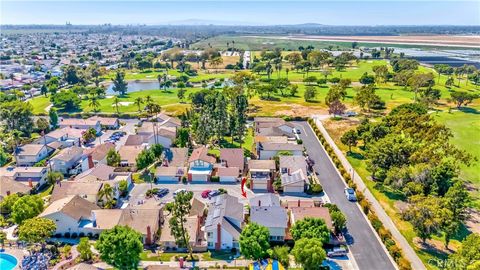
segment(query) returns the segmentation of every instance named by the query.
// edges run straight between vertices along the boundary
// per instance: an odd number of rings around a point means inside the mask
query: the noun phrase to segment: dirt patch
[[[361,123],[358,119],[352,118],[345,119],[339,120],[334,120],[330,118],[328,119],[322,121],[322,122],[327,131],[337,144],[338,144],[341,136],[347,131],[354,128]]]
[[[293,105],[288,105],[292,108],[289,110],[281,110],[277,111],[274,113],[275,115],[296,116],[310,116],[314,114],[328,114],[328,111],[325,109],[308,107],[296,104],[291,104]],[[282,104],[283,108],[285,104]]]
[[[413,244],[417,247],[425,251],[438,253],[439,254],[446,255],[444,256],[451,254],[456,251],[457,247],[451,244],[449,244],[449,249],[446,249],[443,241],[432,239],[428,239],[425,244],[422,241],[419,237],[415,237],[413,240]]]
[[[469,219],[465,222],[465,227],[466,225],[467,229],[473,233],[480,233],[480,211],[476,209],[469,209],[469,213],[470,215]]]

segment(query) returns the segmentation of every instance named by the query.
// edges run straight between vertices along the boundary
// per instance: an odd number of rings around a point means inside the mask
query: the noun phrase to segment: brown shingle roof
[[[291,215],[294,222],[301,220],[307,217],[320,218],[324,220],[328,228],[331,229],[333,228],[332,223],[332,221],[328,208],[324,207],[292,207],[291,209],[290,207],[291,213]]]
[[[58,200],[53,201],[39,216],[43,217],[47,216],[56,212],[61,212],[71,217],[76,220],[80,220],[82,218],[90,218],[92,210],[99,209],[97,205],[86,200],[76,195],[71,195],[73,196],[68,196]]]
[[[251,170],[274,170],[276,169],[276,165],[274,160],[249,160],[248,164],[248,168]]]
[[[192,162],[196,160],[200,160],[213,164],[216,162],[216,158],[208,155],[208,151],[207,147],[203,146],[200,147],[195,149],[194,149],[189,159],[189,162]]]
[[[135,145],[125,145],[120,147],[119,151],[118,151],[121,157],[121,160],[125,160],[129,163],[136,163],[136,159],[139,154],[144,150],[144,147]]]
[[[88,182],[66,181],[62,181],[54,186],[50,200],[54,201],[73,195],[80,195],[78,196],[87,195],[97,195],[102,186],[102,183],[96,182]]]
[[[243,170],[244,166],[244,152],[242,148],[223,148],[221,149],[220,150],[220,160],[226,162],[225,166],[228,167],[237,167]]]
[[[106,156],[110,149],[115,149],[115,144],[107,142],[108,143],[101,144],[93,148],[85,150],[84,153],[87,155],[91,155],[93,159],[98,161],[103,160]]]

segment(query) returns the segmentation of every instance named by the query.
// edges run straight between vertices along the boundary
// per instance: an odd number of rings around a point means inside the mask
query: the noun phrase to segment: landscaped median
[[[366,187],[361,178],[356,175],[352,177],[349,172],[353,170],[346,159],[338,156],[338,151],[335,151],[335,144],[321,124],[309,117],[308,122],[324,148],[338,170],[338,171],[348,186],[356,190],[358,201],[362,210],[367,217],[376,232],[390,254],[397,264],[400,270],[417,269],[426,269],[421,261],[408,243],[394,226],[392,222],[383,210],[380,205],[374,198]],[[383,215],[376,215],[379,211]],[[384,226],[385,223],[390,224],[390,226]],[[394,236],[391,231],[393,225]],[[346,167],[351,169],[348,172]],[[368,193],[365,196],[364,192]]]

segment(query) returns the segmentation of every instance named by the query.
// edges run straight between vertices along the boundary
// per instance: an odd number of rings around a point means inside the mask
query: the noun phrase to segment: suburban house
[[[82,136],[86,130],[78,129],[67,127],[63,128],[60,128],[47,133],[44,137],[38,138],[36,142],[39,144],[43,144],[45,143],[50,144],[55,142],[59,142],[63,147],[69,147],[74,145],[81,146]]]
[[[216,197],[214,202],[209,206],[208,213],[205,224],[205,230],[207,237],[207,248],[210,249],[221,250],[226,249],[239,248],[239,243],[238,243],[244,218],[244,208],[243,204],[239,202],[238,198],[227,194],[223,194]]]
[[[50,153],[51,153],[53,149],[45,145],[41,144],[25,144],[25,145],[17,147],[15,153],[15,158],[17,166],[33,166],[38,162],[48,157]]]
[[[146,245],[154,244],[157,240],[158,234],[160,227],[163,222],[163,211],[161,206],[154,200],[147,200],[144,204],[138,205],[133,205],[123,209],[101,209],[93,210],[91,214],[90,222],[86,222],[80,227],[86,231],[91,231],[99,235],[103,230],[110,229],[117,225],[128,226],[138,232],[142,235],[142,242]]]
[[[29,194],[31,190],[31,188],[26,185],[23,184],[14,180],[10,177],[4,176],[0,176],[0,186],[1,184],[0,193],[0,202],[7,196],[13,194]]]
[[[192,207],[189,214],[186,218],[185,226],[190,237],[189,244],[195,252],[207,251],[207,244],[205,240],[205,234],[202,228],[204,220],[204,214],[205,204],[194,197],[191,202]],[[162,230],[159,242],[164,250],[179,250],[177,249],[185,250],[185,248],[179,248],[176,243],[174,236],[171,234],[171,230],[169,224],[170,217],[165,217],[165,221]]]
[[[132,172],[116,172],[114,167],[109,166],[104,164],[100,164],[80,174],[75,177],[75,182],[81,182],[94,183],[96,182],[104,184],[108,184],[113,187],[115,192],[113,196],[117,199],[121,196],[120,192],[119,187],[121,181],[126,181],[129,188],[132,186]]]
[[[62,118],[60,122],[59,123],[59,127],[62,128],[68,127],[77,129],[86,130],[93,128],[97,133],[98,135],[101,131],[101,126],[100,121],[96,120],[85,119],[73,118]]]
[[[76,195],[92,203],[96,204],[99,200],[99,192],[102,187],[102,183],[98,182],[88,182],[66,181],[60,181],[55,184],[50,198],[51,202],[56,201],[66,197]]]
[[[115,150],[115,144],[108,142],[96,146],[93,148],[85,149],[84,152],[84,157],[85,157],[82,161],[82,171],[84,171],[93,167],[99,164],[107,164],[107,162],[106,158],[108,153],[111,149]]]
[[[64,237],[79,236],[79,234],[85,235],[87,232],[80,229],[81,224],[90,219],[92,211],[100,208],[96,204],[77,195],[70,195],[53,201],[39,216],[40,217],[49,219],[56,223],[56,227],[55,236],[60,237]]]
[[[276,165],[274,160],[248,160],[248,169],[249,171],[248,176],[250,180],[250,189],[254,190],[265,191],[272,191],[272,183],[275,171],[276,171]]]
[[[69,196],[53,201],[39,216],[50,219],[55,222],[57,226],[55,236],[60,236],[76,238],[77,237],[99,235],[103,230],[110,229],[117,225],[128,226],[140,233],[144,244],[151,244],[155,242],[160,225],[163,220],[162,208],[155,202],[132,206],[122,209],[101,209],[95,204],[78,196]]]
[[[220,162],[223,167],[225,167],[229,168],[234,167],[238,168],[240,175],[243,174],[245,168],[245,164],[244,151],[242,148],[221,148],[220,151]]]
[[[170,147],[174,141],[176,137],[176,128],[170,127],[160,127],[152,126],[152,129],[146,128],[142,126],[137,129],[137,135],[129,135],[126,142],[126,145],[154,144],[160,144],[166,148]]]
[[[49,170],[48,167],[2,167],[0,170],[0,176],[7,177],[30,188],[39,187],[46,183],[47,174]],[[0,189],[3,189],[3,183],[2,185]]]
[[[88,119],[88,120],[93,121],[99,121],[102,128],[105,129],[116,129],[120,128],[120,122],[118,118],[106,117],[93,116],[89,118]]]
[[[254,206],[259,206],[257,207],[264,206],[281,206],[279,197],[275,194],[269,193],[265,193],[267,194],[261,194],[257,195],[254,197],[249,199],[249,204],[251,207]]]
[[[290,152],[292,155],[297,156],[303,156],[303,146],[298,144],[292,143],[274,143],[266,142],[264,143],[259,143],[259,145],[257,149],[256,148],[257,152],[258,159],[264,160],[271,159],[277,155],[282,152]]]
[[[221,182],[232,183],[238,182],[240,178],[239,175],[239,168],[237,167],[219,167],[215,169],[215,175],[219,177],[219,181]]]
[[[288,210],[290,214],[290,226],[292,226],[298,221],[308,217],[315,218],[323,219],[328,228],[331,232],[330,237],[329,244],[334,245],[342,245],[346,243],[346,239],[341,234],[337,235],[334,234],[334,228],[331,216],[328,208],[321,206],[316,206],[312,205],[308,206],[304,205],[301,205],[300,201],[298,201],[298,205],[294,206],[289,206]],[[293,202],[292,205],[296,205]]]
[[[305,187],[305,183],[307,183],[307,164],[303,156],[280,156],[279,159],[281,179],[281,185],[285,193],[299,193],[304,192]]]
[[[84,152],[83,148],[77,146],[74,146],[63,149],[49,161],[53,171],[58,171],[64,174],[77,174],[71,170],[81,164],[80,162],[84,156],[83,153]],[[77,171],[81,172],[81,168]]]
[[[176,182],[181,180],[185,175],[185,178],[187,174],[188,154],[188,148],[166,148],[164,151],[165,158],[164,159],[162,165],[156,168],[155,176],[158,181],[172,181]]]
[[[123,145],[125,146],[121,146],[118,152],[121,158],[120,160],[120,164],[121,166],[125,166],[132,167],[136,165],[136,159],[141,152],[145,149],[145,147],[140,145]]]
[[[294,125],[288,122],[281,118],[263,117],[255,117],[254,119],[254,123],[255,129],[267,128],[274,127],[278,128],[283,131],[289,133],[293,133],[293,131]]]
[[[156,116],[156,119],[160,126],[170,127],[179,128],[181,125],[181,120],[177,118],[166,115],[166,114],[161,113]]]
[[[216,162],[216,158],[208,155],[208,150],[205,146],[201,146],[201,147],[194,149],[188,161],[189,162],[188,179],[190,181],[202,181],[206,182],[206,181],[210,180],[212,174],[213,166]]]
[[[282,241],[285,239],[286,231],[288,228],[288,219],[287,210],[280,206],[261,206],[251,205],[250,210],[250,222],[254,222],[260,225],[262,225],[268,228],[270,233],[270,241]]]

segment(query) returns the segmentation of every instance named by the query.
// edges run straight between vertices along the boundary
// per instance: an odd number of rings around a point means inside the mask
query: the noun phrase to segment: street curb
[[[393,259],[378,235],[378,234],[374,229],[370,222],[358,203],[356,201],[355,204],[359,210],[366,221],[370,229],[373,233],[375,237],[388,257],[392,264],[395,268],[397,270],[399,270],[397,263]],[[347,189],[349,187],[348,186],[345,180],[341,174],[323,145],[322,144],[309,123],[307,122],[311,130],[315,135],[316,139],[321,146],[329,160],[331,164],[335,169],[335,170],[339,177],[343,180],[342,182]],[[357,264],[355,260],[355,266],[359,269]]]

